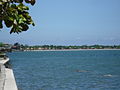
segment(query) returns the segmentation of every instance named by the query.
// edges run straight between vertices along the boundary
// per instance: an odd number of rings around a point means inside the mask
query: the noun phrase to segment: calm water
[[[10,53],[8,54],[11,60],[12,65],[14,70],[14,73],[16,78],[17,84],[20,90],[120,90],[120,50],[106,50],[96,51],[98,50],[92,51],[87,50],[85,51],[48,51],[28,52],[18,52]]]

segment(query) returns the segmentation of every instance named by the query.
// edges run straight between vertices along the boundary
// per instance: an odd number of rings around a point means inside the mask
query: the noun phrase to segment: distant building
[[[0,52],[12,51],[11,50],[12,45],[10,44],[3,44],[0,48]]]

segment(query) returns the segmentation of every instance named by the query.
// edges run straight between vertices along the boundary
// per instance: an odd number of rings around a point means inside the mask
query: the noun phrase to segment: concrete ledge
[[[6,77],[5,81],[4,90],[18,90],[14,76],[13,71],[12,69],[5,68]]]
[[[4,60],[0,60],[0,64],[4,64],[3,65],[9,61],[9,58],[5,59],[6,60],[2,59]]]
[[[5,76],[5,66],[0,64],[0,90],[4,90],[5,78],[6,74]]]

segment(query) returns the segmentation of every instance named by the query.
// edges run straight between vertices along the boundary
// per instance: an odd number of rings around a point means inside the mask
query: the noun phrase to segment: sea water
[[[16,52],[8,53],[9,58],[10,56],[11,63],[13,67],[14,73],[19,90],[120,90],[120,50],[81,50],[79,51],[36,51],[20,52]]]

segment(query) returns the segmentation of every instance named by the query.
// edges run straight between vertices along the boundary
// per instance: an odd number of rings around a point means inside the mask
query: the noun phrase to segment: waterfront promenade
[[[14,70],[6,68],[5,70],[6,74],[6,78],[4,88],[4,90],[18,90],[17,87],[14,76],[13,71]]]
[[[0,60],[0,90],[18,90],[15,79],[13,72],[13,70],[9,68],[7,68],[6,69],[5,64],[10,60],[8,59],[4,60]]]
[[[5,73],[5,66],[1,64],[0,65],[0,90],[4,90],[5,77],[6,76]]]

